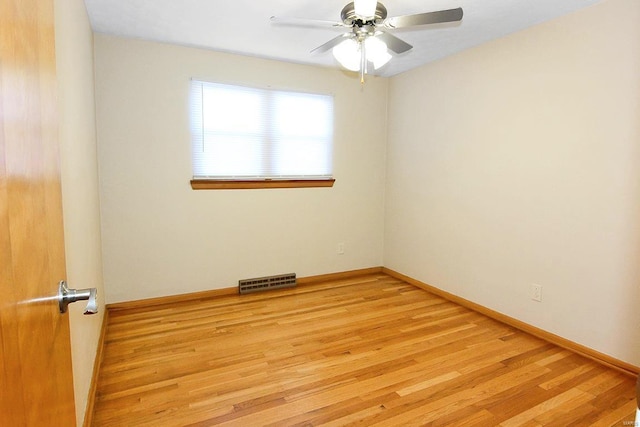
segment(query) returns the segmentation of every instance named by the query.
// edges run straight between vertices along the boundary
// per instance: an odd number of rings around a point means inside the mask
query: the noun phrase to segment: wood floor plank
[[[632,379],[599,364],[448,301],[385,274],[369,274],[358,277],[329,280],[290,289],[239,296],[235,295],[110,312],[105,338],[103,361],[99,373],[93,426],[243,426],[382,425],[483,426],[620,425],[633,419],[635,408],[635,384]]]

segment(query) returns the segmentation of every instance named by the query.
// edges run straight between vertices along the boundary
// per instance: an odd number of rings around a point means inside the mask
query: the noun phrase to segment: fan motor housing
[[[341,14],[341,18],[344,24],[350,26],[356,25],[361,26],[368,22],[372,22],[376,24],[380,24],[386,19],[387,15],[387,10],[383,4],[379,2],[377,3],[375,15],[374,19],[365,20],[360,16],[355,13],[355,9],[354,2],[350,2],[342,9]]]

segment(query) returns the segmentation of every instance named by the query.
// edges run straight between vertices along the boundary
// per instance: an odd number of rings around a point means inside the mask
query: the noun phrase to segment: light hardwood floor
[[[636,406],[634,379],[488,318],[382,273],[348,279],[329,281],[288,290],[225,297],[151,308],[110,312],[93,420],[95,426],[201,426],[224,425],[247,426],[331,425],[530,426],[593,426],[632,425]]]

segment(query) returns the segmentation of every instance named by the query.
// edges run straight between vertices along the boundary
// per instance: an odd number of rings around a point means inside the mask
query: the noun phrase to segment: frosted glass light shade
[[[375,37],[368,37],[365,41],[365,49],[367,60],[373,63],[375,69],[378,69],[386,64],[390,60],[392,56],[388,53],[386,44],[381,40]]]
[[[360,71],[360,47],[357,41],[353,39],[346,39],[332,49],[332,52],[337,61],[344,67],[352,71]]]
[[[348,38],[332,49],[333,54],[336,59],[343,67],[352,71],[360,71],[361,61],[361,46],[354,38]],[[367,61],[372,62],[376,70],[385,65],[392,57],[388,52],[386,44],[381,40],[375,37],[369,37],[364,40],[364,47]]]
[[[377,0],[354,0],[354,10],[355,14],[361,17],[368,18],[373,18],[375,15],[377,4]]]

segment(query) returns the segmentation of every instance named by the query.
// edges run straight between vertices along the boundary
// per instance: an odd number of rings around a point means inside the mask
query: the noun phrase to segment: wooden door
[[[68,317],[59,313],[57,305],[57,283],[65,277],[65,268],[57,129],[53,0],[0,0],[0,359],[2,363],[0,374],[0,424],[8,426],[76,426],[75,416]]]

